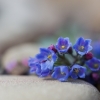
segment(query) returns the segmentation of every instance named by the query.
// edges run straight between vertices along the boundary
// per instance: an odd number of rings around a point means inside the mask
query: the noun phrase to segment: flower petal
[[[58,45],[63,45],[64,43],[64,38],[63,37],[59,37],[58,40],[57,45],[60,46]]]
[[[67,45],[71,42],[69,42],[69,38],[67,37],[65,38],[64,39],[64,45],[69,46]]]
[[[76,41],[76,44],[81,45],[85,44],[84,43],[84,39],[85,38],[81,37]]]
[[[85,78],[86,68],[87,67],[81,67],[79,73],[78,74],[80,78]]]
[[[93,47],[91,46],[89,46],[87,52],[87,53],[93,49]]]
[[[76,74],[73,72],[71,72],[71,76],[73,79],[77,79],[78,78],[77,74]]]
[[[82,55],[82,56],[86,54],[88,52],[84,51],[85,52],[78,51],[78,54]]]
[[[50,70],[48,69],[44,70],[41,72],[41,77],[46,77],[50,74]]]
[[[36,74],[40,76],[41,74],[41,67],[38,63],[36,70]]]
[[[45,55],[41,54],[37,54],[36,57],[39,61],[40,59],[40,62],[48,59],[47,58]]]
[[[42,53],[44,55],[48,56],[50,54],[50,50],[46,48],[40,48],[40,53]]]
[[[32,67],[31,67],[29,71],[30,75],[31,74],[35,73],[36,70],[36,66]]]
[[[54,62],[57,61],[57,57],[58,58],[56,54],[53,54],[52,57]]]
[[[49,61],[48,59],[48,61],[41,63],[41,70],[45,70],[48,69],[52,70],[54,62],[53,60]]]
[[[51,76],[53,77],[51,78],[57,79],[59,74],[60,74],[60,68],[59,67],[55,67],[54,70],[54,71]]]

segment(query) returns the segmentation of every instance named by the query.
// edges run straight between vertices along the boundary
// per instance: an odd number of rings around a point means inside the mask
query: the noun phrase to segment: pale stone
[[[97,89],[88,83],[80,80],[74,80],[76,81],[71,80],[68,82],[61,82],[54,80],[47,80],[41,79],[35,76],[18,76],[20,77],[14,76],[1,76],[0,79],[0,100],[100,100],[100,94]]]
[[[27,62],[30,57],[34,57],[39,51],[39,46],[36,44],[30,43],[26,43],[24,44],[18,45],[8,49],[3,56],[1,60],[2,65],[4,69],[8,69],[6,67],[11,63],[14,61],[19,62],[19,63],[23,61],[24,60],[26,60],[26,64]],[[21,74],[21,73],[26,71],[30,68],[28,67],[26,67],[19,65],[15,67],[10,71],[10,74]]]

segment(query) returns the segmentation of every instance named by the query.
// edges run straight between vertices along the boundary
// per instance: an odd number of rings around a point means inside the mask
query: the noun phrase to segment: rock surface
[[[68,82],[61,82],[54,80],[46,80],[38,78],[35,76],[5,76],[1,76],[0,79],[0,100],[100,100],[100,94],[95,87],[94,87],[88,83],[85,82],[80,80],[74,80],[76,81],[71,80]]]

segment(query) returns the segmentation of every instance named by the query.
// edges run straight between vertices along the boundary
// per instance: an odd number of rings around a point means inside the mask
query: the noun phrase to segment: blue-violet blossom
[[[54,73],[53,71],[52,76],[55,80],[56,79],[60,81],[66,81],[68,79],[69,75],[69,70],[67,66],[58,66],[54,68]]]
[[[45,48],[40,48],[40,54],[37,54],[36,57],[40,62],[45,64],[45,63],[49,65],[47,67],[51,70],[53,67],[54,62],[58,61],[57,60],[57,56],[52,50]],[[42,68],[43,68],[43,67],[42,66]]]
[[[76,64],[75,66],[74,64],[70,72],[70,76],[74,79],[77,79],[78,77],[83,78],[85,78],[86,68]]]
[[[81,37],[77,40],[77,41],[75,45],[73,47],[76,51],[78,54],[82,55],[82,56],[86,54],[90,51],[92,50],[92,46],[90,45],[91,41],[91,39],[85,39]]]
[[[55,47],[56,47],[57,51],[60,53],[66,53],[71,46],[72,45],[70,41],[69,42],[69,38],[65,37],[67,38],[60,37],[59,39],[58,37],[58,40]]]
[[[34,73],[41,77],[45,77],[49,75],[50,71],[47,67],[50,63],[48,62],[44,63],[46,62],[41,63],[40,64],[36,58],[30,58],[29,61],[30,70],[29,70],[31,75],[32,74]],[[43,67],[44,67],[44,68],[43,69]]]
[[[93,58],[87,61],[86,64],[92,71],[98,71],[100,68],[100,60],[94,57]]]

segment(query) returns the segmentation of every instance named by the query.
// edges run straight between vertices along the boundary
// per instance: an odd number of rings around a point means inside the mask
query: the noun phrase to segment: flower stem
[[[68,66],[71,65],[69,61],[65,56],[65,54],[60,55],[58,52],[59,59],[60,57],[64,63],[65,64]]]
[[[73,63],[70,67],[70,68],[75,64],[76,64],[79,59],[79,55],[77,54],[76,58]]]

